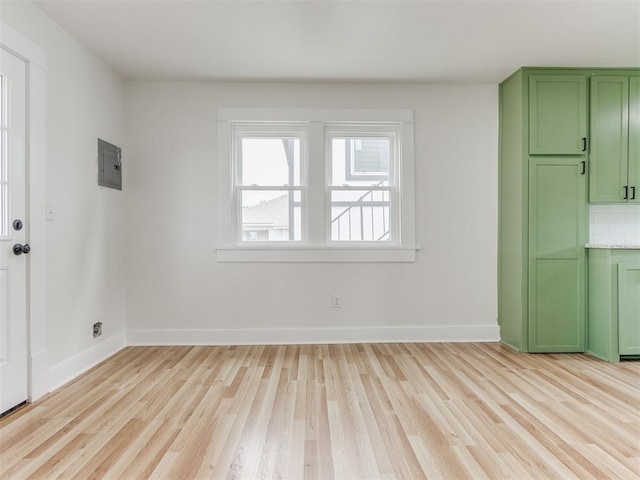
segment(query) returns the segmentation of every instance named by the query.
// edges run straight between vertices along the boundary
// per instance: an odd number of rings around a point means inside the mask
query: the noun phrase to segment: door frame
[[[46,137],[46,55],[43,49],[5,23],[0,21],[0,47],[23,60],[26,65],[26,139],[25,172],[26,194],[26,220],[28,225],[26,242],[33,246],[27,262],[27,319],[28,381],[28,399],[31,403],[49,392],[49,371],[47,347],[46,270],[47,245],[46,238],[46,164],[45,159]]]

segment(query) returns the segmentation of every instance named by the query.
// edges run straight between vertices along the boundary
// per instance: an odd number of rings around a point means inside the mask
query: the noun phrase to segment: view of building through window
[[[300,241],[302,236],[301,226],[302,220],[300,153],[301,144],[300,139],[295,137],[261,138],[247,136],[241,139],[238,165],[239,195],[238,201],[241,208],[241,241]]]
[[[331,241],[388,241],[390,237],[390,213],[391,191],[390,182],[391,178],[390,161],[392,153],[392,141],[391,137],[333,136],[331,140],[331,183],[330,187],[331,217]]]
[[[238,201],[241,208],[241,241],[298,241],[302,239],[303,206],[301,172],[301,142],[299,138],[283,136],[271,137],[243,136],[239,144],[238,175]],[[332,241],[388,241],[390,237],[390,209],[392,196],[390,160],[393,153],[392,137],[342,136],[331,137],[331,179],[329,189],[331,215],[330,228]]]
[[[412,173],[413,169],[412,128],[412,112],[403,110],[380,111],[304,109],[220,109],[219,136],[230,140],[220,146],[220,172],[230,180],[227,187],[222,183],[220,193],[222,258],[267,258],[262,255],[269,250],[268,258],[307,259],[322,261],[336,257],[320,250],[343,251],[339,261],[350,257],[352,251],[359,258],[409,258],[404,250],[397,255],[388,253],[412,244],[414,238]],[[377,256],[381,246],[386,252]]]

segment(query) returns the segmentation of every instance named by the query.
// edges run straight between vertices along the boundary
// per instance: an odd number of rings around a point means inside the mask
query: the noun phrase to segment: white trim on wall
[[[46,324],[46,252],[47,248],[45,212],[46,208],[46,166],[45,159],[46,137],[46,92],[45,53],[43,49],[4,23],[0,21],[0,47],[18,56],[26,62],[27,76],[27,147],[26,151],[28,220],[29,226],[27,242],[33,247],[27,265],[28,293],[27,318],[29,341],[29,385],[28,400],[33,401],[49,392]]]
[[[46,55],[44,50],[40,47],[5,23],[0,21],[0,43],[8,50],[20,57],[24,59],[31,64],[45,70],[46,66]]]
[[[86,350],[48,369],[44,378],[48,383],[48,391],[54,391],[129,346],[175,346],[277,345],[306,344],[388,343],[440,343],[499,342],[499,327],[495,325],[461,325],[459,326],[425,326],[338,328],[282,328],[260,329],[179,329],[129,330],[121,332]]]
[[[49,385],[49,391],[52,391],[71,381],[103,361],[107,359],[126,347],[126,333],[123,331],[115,335],[106,339],[92,347],[81,352],[50,368],[48,373]]]
[[[426,343],[449,342],[499,342],[499,327],[495,325],[460,325],[458,326],[427,326],[336,328],[283,328],[261,329],[175,329],[127,330],[127,346],[163,345],[266,345],[289,344],[333,344],[356,343]]]

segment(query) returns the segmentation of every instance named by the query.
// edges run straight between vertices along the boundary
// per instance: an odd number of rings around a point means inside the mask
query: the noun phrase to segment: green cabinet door
[[[574,155],[581,154],[586,150],[587,124],[587,80],[585,75],[530,75],[529,80],[529,153],[536,155],[561,154]]]
[[[589,198],[591,202],[602,203],[616,203],[625,202],[629,194],[628,175],[629,109],[629,76],[604,76],[594,75],[591,79],[590,128],[590,165]]]
[[[629,144],[628,167],[628,183],[630,187],[629,198],[629,202],[636,203],[640,203],[640,76],[632,76],[629,80]]]
[[[618,266],[618,301],[619,355],[640,355],[640,264],[619,263]]]
[[[530,157],[529,223],[529,289],[528,344],[529,352],[582,352],[585,348],[585,303],[586,299],[585,252],[584,246],[586,237],[586,177],[583,173],[582,157]]]

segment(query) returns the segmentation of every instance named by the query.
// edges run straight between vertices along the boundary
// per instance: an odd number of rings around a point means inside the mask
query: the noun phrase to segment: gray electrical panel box
[[[121,148],[98,138],[98,185],[120,190],[122,190],[122,175],[121,152]]]

